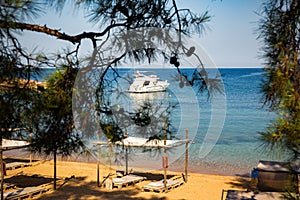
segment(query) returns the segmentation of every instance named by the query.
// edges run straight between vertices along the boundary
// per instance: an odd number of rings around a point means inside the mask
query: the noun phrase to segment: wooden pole
[[[163,159],[164,163],[163,161],[164,175],[164,187],[166,192],[167,186],[167,176],[166,167],[167,163],[166,165],[167,160],[166,157],[167,157],[166,150],[166,137],[167,139],[166,130],[166,120],[165,118],[164,127],[164,152]]]
[[[53,165],[54,169],[53,168],[54,172],[54,176],[53,189],[56,190],[56,187],[57,183],[56,185],[57,173],[57,165],[56,167],[57,163],[57,152],[56,147],[53,153],[54,159],[54,167]]]
[[[188,140],[188,136],[189,138],[188,133],[188,129],[186,129],[186,139],[185,154],[185,181],[187,184],[188,178],[188,142],[189,144]]]
[[[97,187],[100,187],[100,179],[99,175],[100,171],[100,167],[99,160],[97,162]]]
[[[126,172],[125,170],[126,173],[124,174],[128,175],[128,146],[126,146],[125,149],[125,156],[126,162],[125,160],[126,164]]]
[[[4,198],[3,193],[4,177],[3,161],[3,156],[2,141],[2,134],[0,137],[0,148],[1,146],[0,153],[0,165],[1,171],[0,169],[1,173],[1,187],[0,185],[1,189],[1,197],[0,199],[3,200]]]
[[[97,187],[101,187],[100,182],[100,160],[101,148],[100,150],[101,146],[99,144],[98,147],[98,151],[97,166]],[[100,132],[98,132],[98,141],[100,141]]]
[[[32,164],[32,156],[33,158],[32,153],[32,146],[30,145],[29,149],[30,147],[30,164]],[[32,144],[32,132],[30,132],[30,144]]]
[[[4,178],[3,162],[3,156],[2,145],[2,141],[0,141],[1,143],[0,156],[1,164],[0,162],[1,172],[1,200],[4,199],[3,196],[3,192]]]

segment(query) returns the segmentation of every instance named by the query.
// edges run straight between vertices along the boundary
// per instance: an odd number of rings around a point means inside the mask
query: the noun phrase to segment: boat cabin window
[[[144,81],[144,84],[142,85],[147,86],[150,84],[150,81]]]

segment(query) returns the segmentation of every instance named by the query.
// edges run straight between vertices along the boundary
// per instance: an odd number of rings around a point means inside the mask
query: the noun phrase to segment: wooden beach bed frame
[[[252,191],[234,190],[223,190],[221,200],[224,200],[223,198],[225,197],[225,200],[248,200],[256,199],[267,200],[272,200],[276,199],[278,200],[282,199],[282,193],[278,192],[268,192]],[[227,192],[226,196],[223,194]]]
[[[130,185],[135,185],[135,184],[140,182],[147,179],[146,178],[146,177],[139,176],[131,174],[127,175],[126,175],[120,178],[114,178],[112,179],[113,187],[113,188],[116,187],[119,189],[124,188],[122,187],[126,187]]]
[[[10,192],[4,192],[4,200],[17,200],[27,198],[31,199],[32,197],[36,195],[40,195],[50,190],[50,188],[39,186],[35,187],[29,187],[23,188]]]
[[[128,148],[131,147],[152,148],[160,148],[164,149],[163,161],[164,175],[164,180],[168,180],[167,179],[168,157],[167,156],[166,150],[169,149],[177,147],[183,145],[185,145],[185,164],[184,177],[185,177],[184,181],[187,182],[188,180],[188,144],[193,144],[193,141],[188,139],[188,129],[186,129],[186,139],[184,140],[167,140],[165,136],[163,140],[149,140],[149,138],[144,138],[134,137],[130,136],[123,139],[114,143],[112,143],[109,141],[101,141],[93,142],[93,145],[97,145],[99,146],[106,145],[104,146],[115,145],[125,147],[126,169],[125,171],[127,175],[128,173]],[[100,184],[99,167],[99,163],[101,162],[97,162],[97,186],[102,185]],[[175,187],[177,187],[183,183],[175,183]],[[109,185],[109,182],[107,182],[107,185]],[[106,188],[112,188],[110,187],[112,186],[108,187]],[[170,187],[174,187],[173,185]]]
[[[184,183],[183,181],[175,180],[173,180],[167,179],[166,189],[164,186],[164,180],[156,181],[157,182],[152,182],[148,184],[143,186],[142,188],[144,192],[159,192],[159,193],[163,192],[167,192],[173,189],[178,187]]]
[[[6,166],[6,170],[13,170],[19,168],[27,167],[32,165],[31,163],[25,162],[14,162],[10,163],[7,163]]]

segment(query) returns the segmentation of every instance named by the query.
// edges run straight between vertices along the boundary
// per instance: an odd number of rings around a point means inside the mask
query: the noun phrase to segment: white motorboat
[[[136,71],[134,75],[134,80],[132,84],[130,86],[128,90],[128,92],[133,93],[145,93],[158,92],[162,92],[166,90],[169,85],[168,81],[163,81],[156,75],[152,74],[148,75],[144,74],[148,72],[144,71],[143,70],[143,74],[141,71]]]

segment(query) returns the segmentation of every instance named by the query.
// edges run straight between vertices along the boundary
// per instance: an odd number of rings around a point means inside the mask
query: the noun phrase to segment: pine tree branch
[[[54,36],[58,39],[68,41],[74,44],[79,42],[83,39],[90,39],[95,43],[97,37],[99,37],[103,36],[111,30],[112,28],[126,26],[126,23],[115,23],[108,26],[101,32],[82,32],[81,34],[75,35],[69,35],[58,30],[47,27],[46,25],[42,26],[36,24],[32,24],[17,22],[9,22],[1,20],[0,21],[0,28],[9,28],[17,30],[26,30],[36,32],[44,33],[48,35]]]

